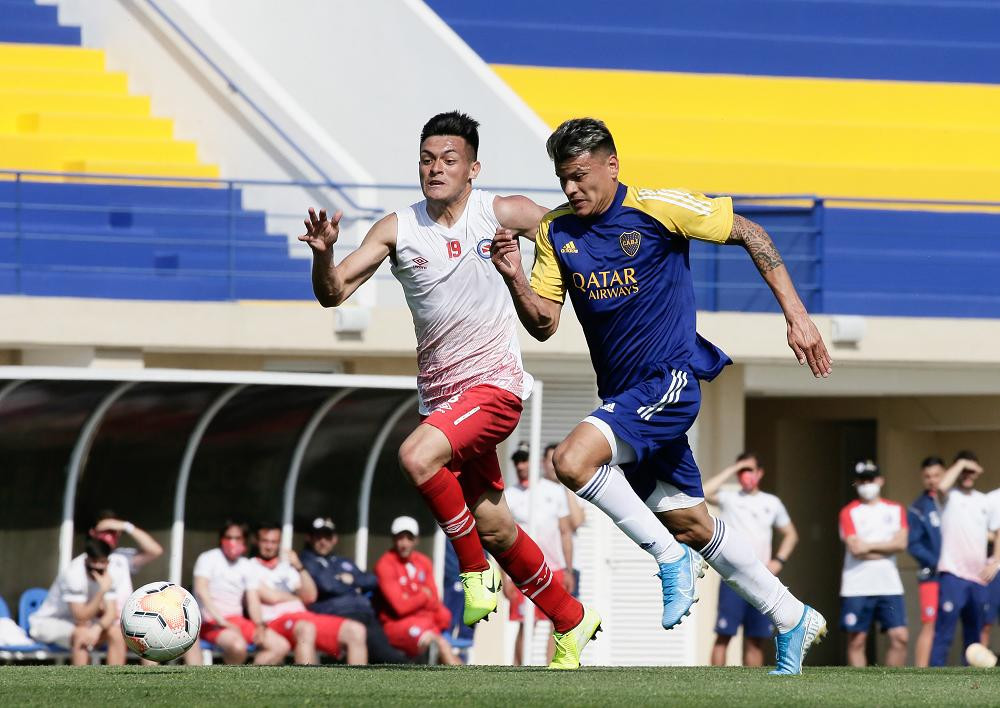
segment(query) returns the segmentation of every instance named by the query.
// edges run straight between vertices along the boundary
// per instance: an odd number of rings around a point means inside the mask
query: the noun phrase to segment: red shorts
[[[919,594],[921,613],[921,623],[926,624],[930,624],[936,621],[939,598],[939,582],[936,580],[929,580],[924,582],[919,583]]]
[[[467,505],[471,508],[484,493],[491,490],[503,491],[504,486],[502,474],[496,452],[496,446],[507,439],[518,423],[523,406],[519,397],[503,389],[490,385],[480,385],[467,390],[425,418],[423,422],[441,431],[448,439],[452,449],[452,458],[447,468],[459,479]]]
[[[390,643],[395,647],[411,657],[415,657],[421,654],[427,646],[420,647],[419,640],[427,633],[440,634],[438,623],[433,615],[426,613],[421,613],[402,619],[383,622],[383,628]]]
[[[293,646],[295,645],[294,626],[299,621],[305,621],[314,625],[316,629],[316,638],[315,645],[318,650],[335,657],[340,655],[340,648],[339,633],[345,619],[339,616],[319,614],[306,611],[282,615],[268,623],[269,628],[289,641]]]
[[[522,622],[524,619],[524,610],[528,604],[534,605],[520,591],[511,581],[506,583],[505,588],[505,592],[510,602],[509,620],[516,622]],[[564,584],[565,570],[552,570],[552,583]],[[548,620],[548,617],[535,605],[535,617],[536,621]],[[513,587],[513,593],[508,589]]]
[[[239,630],[248,645],[253,643],[255,630],[255,626],[253,622],[241,615],[234,615],[225,617],[226,621],[236,626]],[[200,636],[201,638],[214,644],[219,636],[226,628],[214,622],[206,621],[201,625]]]

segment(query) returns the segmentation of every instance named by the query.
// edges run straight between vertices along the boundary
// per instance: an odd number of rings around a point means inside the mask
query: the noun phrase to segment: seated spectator
[[[432,563],[429,557],[415,550],[419,534],[418,524],[412,517],[402,516],[392,521],[393,546],[377,561],[375,568],[381,599],[379,618],[391,643],[413,658],[426,652],[432,643],[437,645],[440,663],[450,665],[461,663],[442,634],[451,624],[451,613],[440,601],[434,580]]]
[[[854,469],[854,485],[859,499],[851,502],[841,510],[839,520],[840,537],[846,545],[841,588],[842,611],[841,626],[848,635],[847,657],[849,665],[859,667],[867,666],[866,645],[867,635],[876,620],[890,640],[885,662],[887,666],[901,667],[905,663],[908,640],[908,633],[902,583],[897,569],[895,555],[907,547],[908,527],[906,511],[900,504],[883,499],[880,494],[885,481],[874,462],[866,460],[857,462]]]
[[[291,647],[284,637],[269,629],[263,621],[256,574],[249,560],[244,557],[248,530],[245,525],[227,520],[220,533],[219,548],[207,551],[199,555],[194,566],[194,593],[200,605],[202,616],[201,638],[218,645],[222,649],[224,662],[228,664],[242,664],[246,660],[249,643],[256,644],[255,664],[281,664]],[[249,619],[243,615],[244,601]]]
[[[339,540],[333,519],[318,516],[312,523],[306,537],[306,547],[300,555],[302,563],[314,581],[317,589],[317,601],[307,605],[309,610],[316,613],[333,615],[357,621],[365,626],[367,637],[368,663],[389,664],[408,663],[409,657],[391,645],[376,615],[369,596],[377,590],[378,582],[374,574],[364,572],[349,559],[333,554]]]
[[[121,575],[111,571],[109,559],[113,549],[105,542],[96,538],[88,538],[85,544],[85,552],[73,559],[54,581],[43,604],[29,619],[30,634],[36,641],[57,645],[70,650],[72,664],[76,666],[90,664],[89,652],[103,643],[107,643],[107,665],[124,665],[126,648],[119,626],[120,611]]]
[[[289,549],[284,558],[280,558],[281,528],[277,522],[269,522],[258,526],[256,553],[251,560],[258,580],[258,592],[262,602],[261,614],[270,629],[282,636],[292,644],[296,664],[318,664],[317,649],[337,658],[344,650],[347,664],[362,665],[367,663],[366,630],[362,623],[332,615],[325,615],[307,611],[304,603],[314,602],[317,596],[316,585],[294,551]]]

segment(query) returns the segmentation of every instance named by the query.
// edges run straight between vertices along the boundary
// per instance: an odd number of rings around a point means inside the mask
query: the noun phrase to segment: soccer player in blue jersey
[[[808,363],[815,377],[829,376],[832,362],[819,333],[798,296],[775,245],[760,226],[734,213],[730,197],[710,198],[680,189],[646,189],[626,186],[618,181],[619,161],[612,136],[601,121],[587,118],[566,121],[549,137],[546,147],[569,202],[545,215],[536,234],[536,258],[529,282],[523,271],[515,234],[499,228],[491,248],[493,263],[505,279],[524,327],[537,339],[545,340],[555,332],[567,290],[587,339],[603,405],[580,423],[556,449],[554,461],[559,480],[609,515],[625,533],[658,561],[664,598],[663,626],[669,629],[681,621],[697,598],[695,584],[707,561],[731,587],[777,626],[777,674],[798,674],[808,648],[827,632],[823,615],[796,599],[757,557],[749,544],[708,513],[700,476],[686,437],[700,407],[700,381],[712,381],[731,360],[726,354],[696,333],[694,292],[689,264],[689,239],[744,246],[772,290],[786,318],[788,342],[801,364]]]

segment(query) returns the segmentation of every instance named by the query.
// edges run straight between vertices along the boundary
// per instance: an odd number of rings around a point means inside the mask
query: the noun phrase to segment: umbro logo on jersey
[[[579,252],[573,241],[568,241],[560,250],[561,253],[574,254],[578,254]]]
[[[414,258],[412,262],[413,266],[418,269],[426,269],[429,261],[421,256],[417,256],[419,257]]]
[[[600,408],[610,413],[614,413],[615,407],[615,402],[604,403]]]

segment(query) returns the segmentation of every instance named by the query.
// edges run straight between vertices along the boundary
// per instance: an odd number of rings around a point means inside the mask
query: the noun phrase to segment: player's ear
[[[618,158],[616,154],[610,154],[608,158],[608,164],[609,170],[613,179],[617,179],[619,172],[619,163]]]
[[[476,179],[481,169],[481,164],[478,160],[474,160],[471,164],[470,169],[470,179]]]

